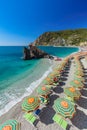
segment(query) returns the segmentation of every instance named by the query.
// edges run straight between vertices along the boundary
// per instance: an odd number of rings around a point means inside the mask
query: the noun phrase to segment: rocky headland
[[[87,46],[87,29],[72,29],[74,30],[69,30],[55,31],[46,32],[39,36],[34,42],[35,45],[40,46],[38,45],[49,46]]]

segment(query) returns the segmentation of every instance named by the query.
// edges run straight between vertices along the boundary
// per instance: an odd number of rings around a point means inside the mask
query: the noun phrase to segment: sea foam
[[[0,110],[0,116],[6,113],[7,112],[15,105],[19,102],[25,97],[30,95],[35,89],[36,88],[37,88],[40,83],[45,79],[50,72],[52,72],[52,68],[53,66],[52,64],[46,72],[45,72],[41,78],[31,83],[27,89],[26,87],[26,91],[23,95],[23,96],[20,97],[22,98],[17,98],[15,99],[12,95],[12,97],[9,95],[7,96],[11,97],[11,99],[14,99],[12,101],[7,104],[4,108]],[[6,95],[7,95],[7,94],[6,93]]]

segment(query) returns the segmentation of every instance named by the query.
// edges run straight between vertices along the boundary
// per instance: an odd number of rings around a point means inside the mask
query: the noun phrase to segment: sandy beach
[[[53,92],[50,96],[50,103],[42,108],[42,111],[34,126],[32,125],[24,119],[23,114],[24,116],[24,112],[23,112],[21,107],[22,101],[18,103],[11,109],[6,113],[0,117],[0,124],[4,123],[6,120],[11,119],[15,119],[19,122],[21,123],[21,130],[63,130],[59,125],[53,122],[52,117],[54,116],[55,112],[52,106],[53,106],[55,100],[59,97],[65,97],[64,91],[63,88],[70,87],[70,81],[73,79],[75,67],[73,61],[71,61],[70,67],[64,75],[63,75],[61,84],[53,90]],[[76,110],[76,114],[72,120],[68,119],[67,118],[68,125],[69,123],[67,130],[87,130],[87,82],[85,82],[85,86],[81,91],[82,96],[81,96],[80,100],[76,103],[77,107]],[[81,60],[81,61],[85,69],[85,74],[87,79],[87,61],[84,59]],[[54,67],[58,66],[59,62],[57,61],[53,61]],[[36,89],[35,89],[32,94],[37,96],[37,94]]]

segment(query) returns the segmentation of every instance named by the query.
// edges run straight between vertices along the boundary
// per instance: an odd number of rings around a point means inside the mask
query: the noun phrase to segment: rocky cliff
[[[25,46],[24,51],[24,58],[22,59],[27,60],[29,60],[35,58],[54,58],[51,56],[47,53],[46,53],[43,51],[39,49],[35,46],[32,44],[28,46],[30,47],[26,48]]]
[[[34,42],[34,44],[38,46],[40,45],[44,45],[47,46],[45,45],[60,46],[80,46],[81,43],[84,42],[86,43],[87,41],[87,29],[78,29],[74,30],[66,30],[62,31],[50,32],[46,32],[37,38]]]

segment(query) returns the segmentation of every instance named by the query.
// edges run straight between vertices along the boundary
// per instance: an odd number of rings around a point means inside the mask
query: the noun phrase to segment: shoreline
[[[48,130],[54,130],[59,129],[57,130],[62,130],[62,128],[58,126],[59,125],[53,122],[50,123],[50,118],[52,122],[52,116],[54,115],[54,111],[52,110],[52,106],[46,106],[42,109],[42,113],[39,121],[38,122],[37,126],[35,127],[30,124],[30,123],[25,120],[23,116],[24,114],[24,113],[21,106],[22,104],[23,99],[24,101],[24,98],[14,106],[7,112],[0,117],[0,124],[4,123],[5,121],[10,119],[14,119],[21,123],[21,130],[29,130],[27,129],[34,130],[45,130],[43,129]],[[84,116],[85,112],[87,115],[87,111],[84,107],[82,108],[81,106],[77,106],[78,110],[77,112],[77,116],[75,116],[75,122],[73,125],[73,121],[69,120],[67,120],[68,122],[71,126],[70,130],[80,130],[80,129],[77,128],[84,126],[84,128],[84,129],[81,130],[85,130],[86,130],[87,126],[86,123],[87,125],[87,117]],[[60,90],[61,91],[63,88],[67,87],[71,80],[72,80],[75,69],[74,63],[72,62],[68,76],[67,82],[66,80],[65,83],[63,86],[58,87],[58,90],[57,91],[59,91],[59,88]],[[65,96],[64,92],[60,92],[58,92],[58,93],[58,95],[56,91],[56,94],[55,91],[54,92],[51,96],[50,99],[52,104],[49,105],[52,105],[55,99],[53,99],[53,95],[57,97],[58,99],[58,97],[62,98],[60,97],[65,97]],[[34,96],[38,96],[37,92],[36,92],[38,85],[31,94]],[[53,61],[53,67],[56,68],[54,67],[58,66],[59,62],[57,61]],[[84,68],[87,68],[87,65],[85,60],[83,58],[83,62],[86,67]],[[81,103],[84,105],[84,103],[82,99]],[[73,55],[73,53],[70,55],[69,56]],[[29,95],[25,97],[25,98],[29,96]],[[85,104],[87,104],[86,101]],[[48,123],[48,124],[46,123],[47,121]],[[84,115],[83,113],[84,111]],[[76,122],[76,126],[75,124]],[[79,122],[79,126],[78,124]],[[61,61],[60,62],[61,64]],[[41,83],[42,85],[42,82]]]
[[[21,106],[22,102],[27,97],[31,95],[37,95],[36,89],[37,90],[37,88],[38,86],[43,84],[43,80],[53,71],[53,68],[55,68],[59,64],[58,61],[52,61],[53,63],[52,63],[52,66],[43,74],[43,76],[39,79],[39,80],[37,80],[37,83],[39,81],[39,83],[33,89],[31,89],[32,88],[32,85],[31,85],[31,88],[28,88],[29,93],[27,93],[27,95],[22,96],[22,98],[20,98],[18,102],[15,102],[15,104],[13,104],[13,106],[11,106],[11,108],[8,109],[8,110],[6,110],[8,106],[10,106],[10,104],[7,104],[7,105],[5,109],[6,111],[4,111],[4,109],[2,109],[3,110],[3,113],[0,115],[0,124],[3,123],[4,120],[4,115],[5,115],[5,117],[7,117],[7,118],[5,118],[6,121],[8,119],[8,113],[11,113],[11,115],[9,115],[9,119],[10,119],[10,116],[11,116],[11,119],[14,118],[14,112],[13,111],[15,111],[17,108],[20,108],[22,113],[22,108],[19,107]],[[51,70],[49,71],[49,69]],[[41,81],[40,79],[42,79]],[[16,116],[15,119],[16,119]],[[46,75],[44,76],[44,75]],[[61,62],[61,61],[60,62]],[[32,83],[31,84],[32,84]],[[12,104],[11,105],[12,105]]]
[[[44,73],[40,79],[37,80],[36,81],[32,82],[26,90],[28,91],[22,95],[22,97],[18,98],[16,101],[14,100],[7,104],[3,109],[0,110],[0,117],[9,112],[13,107],[19,103],[22,102],[23,99],[32,94],[40,84],[42,84],[43,80],[49,75],[49,73],[51,73],[54,67],[59,64],[56,64],[61,61],[55,61],[54,59],[53,61],[50,60],[49,62],[51,62],[51,66],[48,68],[48,70],[44,72]],[[69,55],[69,56],[72,55],[78,52],[81,50],[79,49],[77,52],[74,52]],[[63,60],[64,58],[61,58]],[[34,87],[34,85],[37,85]],[[38,83],[38,82],[40,82]],[[37,82],[37,83],[36,82]],[[35,83],[36,83],[36,84]],[[32,87],[33,86],[33,87]]]
[[[53,61],[49,61],[51,66],[45,71],[41,77],[41,78],[38,79],[33,81],[33,82],[30,83],[29,87],[26,88],[25,90],[26,90],[22,96],[15,100],[13,100],[7,104],[4,108],[0,110],[0,116],[1,116],[7,112],[18,103],[20,102],[26,97],[32,94],[35,89],[39,86],[39,84],[43,83],[42,82],[47,76],[51,71],[52,73],[52,69],[53,65],[51,62]],[[22,78],[22,80],[23,80],[23,79]],[[20,82],[20,81],[19,80],[19,82]]]

